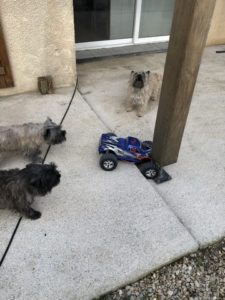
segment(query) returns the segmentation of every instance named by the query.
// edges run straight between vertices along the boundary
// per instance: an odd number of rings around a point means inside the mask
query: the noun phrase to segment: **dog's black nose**
[[[138,81],[142,80],[142,75],[140,74],[138,74],[137,79]]]

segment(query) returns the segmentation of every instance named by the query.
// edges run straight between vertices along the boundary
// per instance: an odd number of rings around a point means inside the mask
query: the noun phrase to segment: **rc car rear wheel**
[[[142,147],[143,150],[152,149],[153,144],[152,141],[147,141],[149,140],[145,141],[144,141],[141,143]]]
[[[102,154],[102,155],[100,159],[100,165],[102,169],[106,171],[110,171],[114,170],[117,166],[118,162],[117,157],[112,153],[106,153]]]
[[[144,176],[148,179],[153,179],[157,177],[159,171],[157,167],[154,163],[150,161],[151,162],[146,162],[142,163],[138,166],[139,168],[139,169]]]

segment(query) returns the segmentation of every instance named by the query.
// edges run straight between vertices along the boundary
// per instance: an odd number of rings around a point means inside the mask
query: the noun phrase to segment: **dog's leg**
[[[129,112],[133,110],[134,109],[134,105],[131,95],[131,93],[130,90],[127,96],[125,106],[126,104],[126,111]]]
[[[43,159],[39,156],[41,153],[40,149],[32,149],[27,150],[24,154],[24,156],[30,160],[34,163],[40,163],[42,160]]]
[[[137,114],[135,114],[139,117],[141,117],[145,114],[147,107],[147,103],[146,102],[142,104],[137,106]]]
[[[126,111],[129,112],[130,112],[134,109],[133,104],[130,104],[126,106]]]
[[[30,219],[35,220],[41,217],[41,213],[38,211],[37,211],[30,207],[26,207],[28,208],[23,209],[22,213],[27,217]]]
[[[30,207],[31,204],[33,203],[34,199],[31,195],[27,194],[23,194],[14,201],[14,206],[17,211],[24,215],[28,218],[34,220],[35,220],[41,217],[41,213],[38,211],[37,211]]]
[[[152,90],[152,95],[151,93],[150,99],[151,101],[155,101],[158,100],[160,91],[160,88],[158,87]]]
[[[150,99],[153,101],[158,100],[160,96],[161,90],[162,80],[162,76],[159,74],[155,74],[155,77],[153,78],[151,83],[149,84],[153,87],[152,88]]]
[[[145,113],[146,112],[149,100],[149,95],[148,93],[144,93],[142,96],[142,100],[143,99],[141,103],[137,106],[137,111],[136,115],[139,117],[142,117]]]
[[[41,217],[41,212],[35,210],[28,205],[27,205],[24,207],[20,208],[16,207],[17,212],[18,211],[25,216],[30,219],[35,220]]]

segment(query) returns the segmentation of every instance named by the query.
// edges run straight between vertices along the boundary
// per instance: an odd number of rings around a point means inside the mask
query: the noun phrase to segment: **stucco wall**
[[[24,92],[28,91],[37,90],[37,76],[53,75],[54,87],[60,87],[73,85],[75,81],[76,66],[75,65],[75,54],[73,5],[72,0],[0,0],[0,16],[5,38],[14,79],[15,87],[6,89],[0,89],[0,95],[6,95]]]
[[[224,44],[225,44],[225,0],[216,0],[216,4],[214,12],[212,19],[211,26],[209,32],[207,41],[207,45]]]

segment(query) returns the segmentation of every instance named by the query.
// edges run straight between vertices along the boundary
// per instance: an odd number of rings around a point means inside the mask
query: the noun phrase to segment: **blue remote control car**
[[[117,166],[119,160],[121,160],[136,163],[142,174],[148,179],[153,179],[158,176],[159,172],[159,167],[154,161],[151,156],[152,146],[152,141],[145,141],[141,142],[138,138],[128,136],[127,138],[122,138],[118,137],[113,133],[106,133],[101,136],[98,150],[101,155],[100,160],[100,165],[102,169],[106,171],[110,171],[114,170]]]

